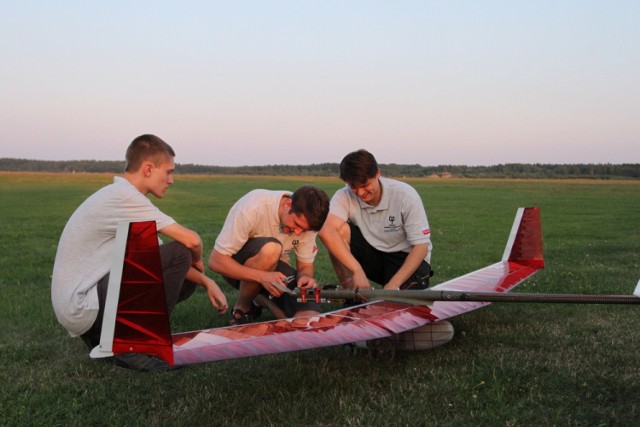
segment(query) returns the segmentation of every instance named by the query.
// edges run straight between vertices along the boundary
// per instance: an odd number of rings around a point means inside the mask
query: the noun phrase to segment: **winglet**
[[[116,236],[116,247],[105,307],[100,344],[90,353],[93,358],[131,352],[155,355],[174,365],[172,340],[166,303],[156,227],[155,221],[122,223]]]
[[[538,268],[544,268],[542,237],[540,215],[540,211],[539,207],[530,207],[526,208],[519,208],[516,215],[510,235],[502,260],[509,261]]]
[[[640,297],[640,280],[639,280],[633,293],[634,296],[639,297]]]

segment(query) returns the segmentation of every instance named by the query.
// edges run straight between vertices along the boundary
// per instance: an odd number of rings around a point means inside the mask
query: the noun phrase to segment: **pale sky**
[[[0,156],[46,160],[122,160],[128,143],[142,133],[155,133],[174,147],[177,162],[224,166],[339,162],[345,154],[361,147],[373,152],[380,163],[480,165],[507,163],[640,163],[640,1],[603,0],[501,1],[260,0],[198,1],[58,1],[0,0]]]

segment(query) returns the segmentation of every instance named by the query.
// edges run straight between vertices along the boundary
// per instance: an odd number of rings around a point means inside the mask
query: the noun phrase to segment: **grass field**
[[[400,354],[389,366],[337,347],[192,366],[163,374],[148,374],[120,369],[108,363],[89,359],[82,341],[70,338],[56,320],[50,304],[50,277],[58,238],[70,214],[88,195],[112,180],[111,176],[95,174],[0,174],[0,425],[121,425],[354,426],[390,425],[429,426],[637,425],[640,420],[640,306],[497,304],[451,320],[457,332],[453,341],[432,351]],[[640,181],[425,180],[408,180],[422,195],[432,228],[434,285],[494,262],[500,259],[517,206],[541,206],[546,269],[515,290],[523,292],[564,293],[631,293],[640,276]],[[315,183],[331,194],[341,185],[338,179],[210,176],[177,176],[177,182],[157,204],[180,222],[201,233],[208,253],[232,203],[252,188],[293,189],[304,183]],[[175,309],[171,328],[177,332],[226,325],[226,319],[213,314],[201,291]],[[321,283],[335,283],[324,247],[318,258],[317,276]],[[234,302],[234,293],[215,275],[211,274]]]

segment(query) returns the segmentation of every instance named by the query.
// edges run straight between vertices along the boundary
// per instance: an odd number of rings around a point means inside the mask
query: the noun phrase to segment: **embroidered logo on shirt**
[[[388,223],[389,224],[384,227],[384,232],[393,232],[397,231],[402,227],[400,226],[395,224],[396,217],[392,215],[391,214],[388,218]]]

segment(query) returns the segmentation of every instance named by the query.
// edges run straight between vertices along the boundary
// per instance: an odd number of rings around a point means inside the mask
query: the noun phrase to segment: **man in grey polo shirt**
[[[427,287],[431,275],[430,260],[432,248],[428,220],[420,197],[416,190],[407,184],[399,181],[382,177],[375,156],[362,149],[346,155],[340,165],[340,177],[347,185],[336,192],[331,200],[329,214],[319,236],[329,251],[331,260],[341,285],[346,288],[371,288],[370,280],[381,285],[386,289],[423,289]]]

